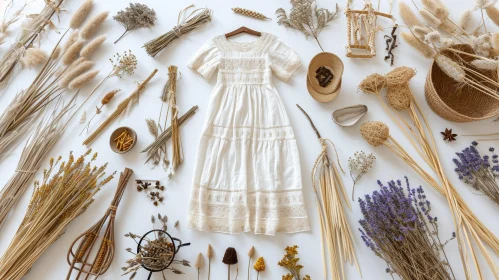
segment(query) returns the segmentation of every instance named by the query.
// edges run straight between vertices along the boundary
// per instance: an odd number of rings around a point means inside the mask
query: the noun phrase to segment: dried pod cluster
[[[137,185],[137,191],[146,193],[148,197],[152,202],[154,206],[158,206],[164,199],[163,193],[165,189],[163,185],[161,185],[159,180],[141,180],[137,179],[136,181]]]

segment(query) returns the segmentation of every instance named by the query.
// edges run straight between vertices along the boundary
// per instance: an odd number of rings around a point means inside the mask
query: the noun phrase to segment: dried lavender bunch
[[[349,163],[349,167],[350,175],[353,181],[352,200],[354,200],[354,191],[356,183],[360,180],[362,176],[368,173],[377,157],[375,157],[371,152],[368,156],[364,151],[359,151],[355,152],[354,157],[350,157],[348,161]]]
[[[156,13],[154,10],[143,4],[137,3],[129,3],[130,6],[118,12],[113,18],[125,28],[125,32],[114,42],[115,44],[126,34],[130,31],[135,30],[141,28],[149,28],[154,26],[156,18]]]
[[[496,180],[499,176],[499,157],[495,152],[495,148],[491,147],[487,150],[493,155],[481,155],[477,148],[479,142],[473,141],[471,145],[460,152],[455,154],[459,157],[452,160],[456,165],[455,171],[459,175],[459,179],[470,185],[475,189],[485,194],[497,204],[499,204],[499,186]]]
[[[336,3],[336,9],[334,13],[324,8],[317,8],[316,0],[298,0],[294,1],[291,1],[293,7],[290,12],[288,17],[285,10],[280,7],[276,12],[278,19],[278,23],[290,28],[298,30],[304,33],[307,38],[310,36],[314,37],[322,51],[324,51],[318,39],[320,32],[326,27],[329,22],[338,17],[340,8]]]
[[[442,242],[438,236],[439,230],[436,217],[431,216],[431,203],[426,198],[424,191],[421,186],[416,189],[410,187],[407,177],[405,177],[407,187],[403,187],[401,180],[391,181],[385,186],[379,181],[380,190],[375,191],[370,195],[365,195],[365,200],[359,198],[360,207],[364,218],[359,221],[362,240],[375,254],[387,262],[386,272],[392,275],[396,274],[403,280],[419,279],[423,280],[438,279],[456,279],[450,266],[444,250],[445,245],[451,240],[455,238],[455,232],[450,240]]]
[[[171,240],[163,233],[160,232],[154,235],[155,239],[149,239],[146,235],[140,247],[139,253],[134,254],[132,248],[127,248],[126,251],[134,255],[134,257],[126,261],[126,266],[122,268],[124,275],[130,274],[130,279],[134,278],[139,270],[144,266],[152,270],[162,270],[163,279],[166,279],[164,272],[165,265],[169,264],[174,253],[173,251],[175,247],[171,242]],[[151,222],[153,225],[153,229],[156,229],[156,221],[159,221],[159,229],[166,232],[168,231],[168,217],[165,215],[158,214],[157,217],[151,215]],[[133,239],[135,243],[139,243],[141,236],[134,234],[132,232],[125,234],[125,237]],[[178,260],[174,259],[172,264],[182,265],[190,268],[190,262],[186,260]],[[172,266],[165,268],[176,274],[185,274],[180,270]],[[177,220],[172,231],[178,227],[179,223]]]

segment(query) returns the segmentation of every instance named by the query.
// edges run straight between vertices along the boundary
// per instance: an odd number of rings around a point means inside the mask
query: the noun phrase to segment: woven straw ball
[[[375,73],[374,73],[365,78],[360,84],[359,87],[363,92],[374,94],[378,94],[387,84],[386,78],[382,75]]]
[[[398,67],[386,74],[386,78],[387,84],[388,87],[396,85],[406,84],[410,83],[409,82],[416,74],[415,70],[409,67],[403,66],[402,67]]]
[[[404,110],[409,108],[412,101],[412,93],[409,87],[410,86],[403,84],[405,85],[397,85],[388,87],[386,96],[388,100],[389,105],[393,108],[397,110]]]
[[[385,123],[378,121],[373,121],[362,124],[360,130],[362,137],[371,145],[375,147],[378,146],[383,145],[389,136],[389,127]]]

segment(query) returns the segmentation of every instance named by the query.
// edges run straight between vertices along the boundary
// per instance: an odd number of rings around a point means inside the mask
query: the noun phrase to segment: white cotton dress
[[[188,215],[188,227],[203,231],[230,233],[252,232],[258,234],[273,235],[277,232],[295,233],[309,230],[309,222],[302,194],[302,183],[298,150],[294,134],[280,96],[271,82],[272,73],[284,81],[288,81],[291,75],[301,64],[296,53],[272,34],[263,33],[259,38],[251,42],[235,42],[227,40],[225,36],[218,36],[205,43],[188,65],[207,81],[218,70],[218,79],[212,95],[197,155]]]

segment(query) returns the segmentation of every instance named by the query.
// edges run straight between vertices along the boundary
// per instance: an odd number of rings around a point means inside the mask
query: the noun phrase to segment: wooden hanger
[[[241,27],[229,33],[226,33],[225,36],[227,38],[243,33],[245,33],[256,36],[261,36],[262,34],[262,33],[251,29],[244,26]]]

